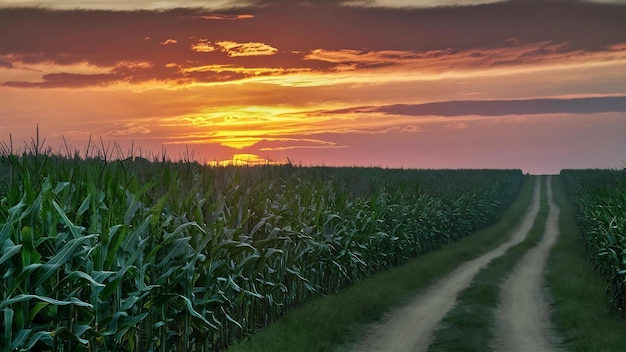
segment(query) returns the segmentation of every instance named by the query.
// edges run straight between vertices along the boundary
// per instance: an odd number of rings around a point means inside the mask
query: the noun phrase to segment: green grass
[[[468,288],[459,293],[455,307],[445,316],[435,334],[433,342],[428,351],[486,351],[493,338],[495,316],[501,289],[501,285],[527,251],[539,242],[544,231],[548,212],[545,181],[542,185],[539,211],[531,229],[523,242],[508,249],[505,254],[493,260],[483,269],[478,273]]]
[[[592,265],[587,258],[593,253],[587,253],[581,236],[577,228],[571,203],[567,200],[561,177],[555,177],[554,184],[555,201],[560,206],[560,236],[551,253],[548,263],[547,281],[554,300],[553,322],[563,338],[565,347],[571,351],[618,351],[626,349],[626,320],[622,319],[620,312],[616,312],[605,291],[607,284],[603,277],[593,271]]]
[[[230,347],[228,351],[293,351],[296,345],[298,351],[330,351],[344,348],[361,335],[367,325],[380,319],[384,313],[405,303],[436,280],[447,274],[463,262],[477,257],[507,240],[509,231],[523,216],[531,200],[534,178],[527,177],[518,198],[503,215],[500,222],[439,250],[418,257],[401,266],[377,274],[335,294],[322,298],[315,299],[288,313],[280,320],[247,339]]]

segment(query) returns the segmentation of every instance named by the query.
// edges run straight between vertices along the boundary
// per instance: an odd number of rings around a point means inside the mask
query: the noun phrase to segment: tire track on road
[[[544,286],[544,272],[550,251],[558,236],[559,207],[555,204],[552,189],[552,180],[549,176],[547,185],[548,203],[549,210],[543,237],[538,245],[528,251],[517,265],[512,274],[507,278],[502,287],[500,305],[496,313],[496,327],[494,347],[498,351],[531,351],[535,352],[546,351],[557,351],[558,342],[550,321],[550,310],[547,293]]]
[[[395,352],[414,351],[426,351],[432,340],[432,336],[439,323],[450,309],[454,306],[458,294],[469,285],[476,274],[492,260],[502,255],[511,247],[522,242],[531,228],[539,209],[539,194],[541,182],[541,178],[536,176],[533,192],[532,201],[522,222],[516,227],[510,240],[480,257],[464,263],[450,274],[433,285],[407,305],[390,313],[381,323],[375,324],[363,340],[356,344],[352,350],[356,351],[371,352],[376,351]]]

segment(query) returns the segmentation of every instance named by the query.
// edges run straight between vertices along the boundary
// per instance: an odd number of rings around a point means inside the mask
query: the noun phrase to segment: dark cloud
[[[0,8],[0,67],[15,67],[19,64],[53,63],[67,65],[84,63],[116,69],[108,75],[72,75],[46,76],[43,83],[4,83],[13,86],[64,86],[99,85],[121,80],[132,82],[155,79],[210,81],[241,78],[253,74],[235,70],[238,74],[224,75],[220,69],[214,74],[181,75],[181,68],[215,65],[250,68],[259,67],[324,71],[334,69],[336,63],[319,60],[304,60],[313,50],[320,49],[330,52],[345,50],[358,50],[363,53],[395,50],[416,54],[439,52],[446,56],[463,51],[508,48],[531,43],[553,43],[563,53],[580,53],[606,50],[610,46],[626,42],[626,6],[577,2],[545,1],[520,1],[495,3],[486,5],[409,9],[342,6],[343,1],[332,0],[318,1],[262,0],[248,6],[222,10],[218,15],[201,9],[174,9],[166,11],[107,11],[85,10],[57,11],[36,8]],[[242,44],[240,48],[276,48],[269,55],[233,56],[232,51],[218,50],[200,52],[192,50],[192,46],[202,42],[208,45],[228,41]],[[151,67],[129,70],[117,69],[126,62],[149,63]],[[390,63],[357,62],[356,67],[379,67]],[[518,60],[541,58],[542,52],[534,52]],[[473,54],[477,60],[485,52],[479,50]],[[495,64],[507,65],[512,62],[504,61]]]
[[[258,33],[264,36],[273,31],[273,26],[296,29],[289,37],[278,38],[282,44],[302,49],[321,48],[328,50],[354,49],[383,50],[407,50],[424,51],[453,49],[466,50],[477,47],[505,46],[509,40],[514,39],[527,43],[547,41],[557,43],[568,42],[572,49],[596,50],[625,40],[626,23],[622,20],[626,14],[626,6],[587,3],[571,1],[567,2],[542,1],[504,2],[471,6],[440,7],[423,9],[356,7],[337,6],[342,1],[325,1],[320,5],[299,5],[297,1],[273,0],[258,2],[263,5],[280,4],[282,6],[269,6],[245,9],[258,12]]]
[[[316,112],[311,116],[318,116],[354,113],[358,114],[375,113],[382,113],[394,115],[417,116],[440,116],[449,117],[475,115],[484,116],[553,114],[559,113],[576,114],[587,114],[611,112],[626,112],[626,97],[599,97],[564,99],[539,99],[517,100],[451,101],[420,104],[400,104],[384,106],[371,106]]]
[[[3,84],[5,86],[25,88],[36,88],[65,87],[79,87],[104,85],[115,80],[110,75],[100,74],[91,75],[63,73],[57,73],[55,74],[50,74],[44,75],[42,82],[32,82],[10,81]]]
[[[104,86],[108,84],[119,83],[140,83],[152,80],[156,80],[180,84],[192,82],[221,82],[242,79],[248,75],[242,73],[225,69],[220,71],[208,70],[201,72],[196,72],[184,73],[175,68],[137,68],[119,67],[114,69],[108,74],[87,74],[65,73],[53,73],[43,75],[42,80],[37,82],[9,81],[0,84],[1,86],[21,88],[53,88],[57,87],[72,88],[77,88],[89,86]]]

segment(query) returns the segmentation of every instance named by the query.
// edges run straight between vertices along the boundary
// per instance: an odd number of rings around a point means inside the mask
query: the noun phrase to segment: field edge
[[[618,331],[626,331],[626,322],[614,308],[605,292],[606,284],[603,278],[593,271],[593,267],[590,261],[581,235],[577,227],[572,204],[567,198],[564,185],[561,176],[556,176],[554,180],[555,201],[561,210],[559,223],[560,237],[552,250],[548,262],[548,269],[546,274],[547,284],[554,300],[553,305],[552,319],[558,332],[563,338],[564,347],[568,350],[577,351],[613,351],[622,350],[626,344],[626,334],[614,333]]]
[[[516,199],[503,214],[497,223],[438,250],[419,256],[400,266],[376,274],[369,278],[360,281],[336,294],[316,298],[286,314],[282,319],[251,336],[230,346],[228,351],[292,351],[294,346],[298,346],[298,351],[345,351],[363,332],[366,327],[380,319],[384,313],[405,303],[436,280],[450,272],[467,260],[475,258],[505,242],[509,236],[501,236],[518,223],[525,213],[531,201],[533,187],[536,177],[526,175],[524,183]]]

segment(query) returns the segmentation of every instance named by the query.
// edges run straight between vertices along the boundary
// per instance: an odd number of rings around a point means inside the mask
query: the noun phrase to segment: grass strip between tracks
[[[588,258],[592,254],[587,252],[582,237],[577,228],[572,205],[567,199],[561,177],[553,177],[555,200],[561,211],[559,225],[560,236],[552,250],[548,262],[547,281],[554,300],[552,317],[555,327],[563,339],[564,348],[571,351],[623,351],[626,345],[626,320],[621,318],[621,313],[616,311],[610,303],[610,298],[605,292],[606,285],[604,278],[594,272],[593,267]]]
[[[228,351],[330,351],[342,349],[363,334],[368,325],[380,319],[384,313],[403,304],[441,277],[447,274],[464,262],[478,257],[509,239],[510,235],[508,230],[521,220],[531,201],[535,177],[526,177],[525,183],[516,201],[507,209],[498,223],[438,250],[415,258],[404,265],[376,274],[349,287],[334,295],[314,299],[288,313],[279,321],[244,340],[231,346]]]
[[[456,305],[446,315],[435,333],[434,340],[428,351],[476,351],[481,352],[487,350],[493,340],[495,315],[499,299],[502,284],[528,250],[538,244],[545,229],[548,211],[545,177],[542,177],[542,184],[539,211],[528,234],[523,242],[508,249],[504,255],[494,259],[476,275],[470,286],[459,294]]]

